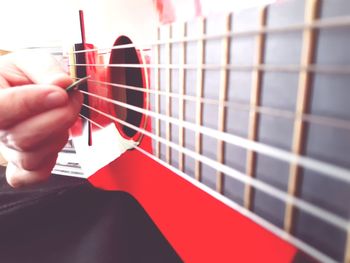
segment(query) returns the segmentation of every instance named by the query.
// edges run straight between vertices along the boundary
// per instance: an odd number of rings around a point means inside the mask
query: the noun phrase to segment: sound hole
[[[141,68],[118,67],[110,66],[109,69],[110,83],[118,85],[124,85],[138,87],[143,87],[143,77]],[[113,99],[127,104],[142,108],[144,104],[143,92],[130,89],[123,87],[111,86],[112,95]],[[113,49],[111,53],[110,62],[111,65],[116,64],[139,64],[141,63],[135,48],[131,47],[132,48],[127,48]],[[122,106],[116,105],[114,107],[117,118],[127,122],[128,123],[139,127],[142,119],[142,114]],[[135,130],[117,122],[117,127],[121,127],[121,132],[128,137],[132,137],[138,132]],[[127,36],[121,36],[115,41],[114,46],[132,44],[132,42]]]

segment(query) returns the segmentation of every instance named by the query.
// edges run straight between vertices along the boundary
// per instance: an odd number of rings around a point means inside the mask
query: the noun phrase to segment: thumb
[[[24,52],[17,52],[13,53],[12,63],[34,83],[37,84],[50,84],[62,87],[66,87],[70,85],[73,81],[64,71],[58,61],[52,56],[46,53],[42,52]],[[35,61],[35,63],[32,62]]]
[[[68,95],[65,90],[57,86],[49,85],[26,85],[24,86],[1,90],[0,95],[0,129],[5,129],[15,125],[21,121],[48,110],[66,105],[69,99]]]

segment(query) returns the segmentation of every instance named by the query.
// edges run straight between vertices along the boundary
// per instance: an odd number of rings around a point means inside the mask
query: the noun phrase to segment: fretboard
[[[125,134],[131,137],[138,133],[153,139],[154,155],[136,146],[139,151],[190,181],[195,185],[267,229],[296,246],[317,260],[350,262],[350,102],[350,3],[346,0],[290,0],[265,7],[247,10],[231,14],[199,18],[188,22],[171,24],[159,27],[156,41],[145,45],[133,44],[124,38],[112,48],[110,63],[71,64],[78,67],[109,67],[111,74],[111,83],[90,78],[88,82],[113,90],[112,99],[91,92],[81,91],[87,96],[115,105],[116,116],[87,105],[90,111],[121,124]],[[151,62],[146,64],[139,63],[134,48],[151,50]],[[138,68],[149,72],[150,89],[134,76],[140,76]],[[152,132],[145,130],[142,123],[145,119],[152,122]],[[104,50],[95,49],[82,52],[96,52],[105,57]],[[104,124],[92,123],[101,128]]]
[[[258,217],[279,235],[289,234],[291,242],[300,247],[318,260],[350,261],[349,203],[350,197],[350,87],[350,4],[346,1],[287,1],[287,2],[227,15],[216,16],[159,27],[157,44],[153,46],[151,69],[151,97],[152,112],[159,114],[152,119],[153,133],[164,141],[154,140],[155,156],[231,201],[236,205]]]

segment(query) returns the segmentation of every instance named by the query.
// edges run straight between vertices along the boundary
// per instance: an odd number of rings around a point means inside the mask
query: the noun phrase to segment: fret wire
[[[197,127],[202,125],[202,115],[203,117],[202,108],[202,104],[200,100],[203,96],[204,88],[204,74],[203,69],[197,67],[196,82],[196,114],[195,118]],[[197,42],[198,48],[197,47],[198,52],[197,54],[198,58],[198,65],[202,65],[204,63],[205,53],[205,44],[204,40],[200,40]],[[201,154],[202,150],[202,135],[199,131],[195,131],[195,149],[196,153]],[[194,173],[195,177],[198,181],[202,181],[202,164],[197,159],[195,162],[195,169]],[[198,31],[201,35],[206,33],[206,18],[199,18],[199,23],[200,23]]]
[[[196,187],[200,189],[228,206],[267,230],[274,234],[278,237],[290,243],[308,254],[312,257],[321,262],[325,262],[336,263],[336,261],[331,258],[327,255],[308,244],[301,240],[285,232],[281,229],[277,227],[265,219],[250,211],[241,206],[234,201],[218,193],[209,187],[197,181],[188,175],[176,168],[170,165],[141,148],[137,146],[134,148],[154,161],[165,167],[184,179],[191,183]]]
[[[155,118],[157,118],[163,121],[168,121],[177,126],[181,125],[185,128],[208,136],[216,139],[225,141],[227,143],[232,144],[247,150],[252,150],[276,159],[290,163],[294,163],[317,172],[321,175],[342,181],[346,183],[350,184],[350,172],[348,169],[322,161],[308,157],[303,156],[299,156],[279,148],[250,140],[225,132],[221,132],[211,128],[203,126],[199,126],[193,123],[186,121],[181,121],[175,118],[171,117],[131,105],[115,100],[111,99],[92,93],[80,90],[78,90],[82,93],[111,103],[149,116]]]
[[[206,164],[216,170],[218,170],[243,183],[252,185],[254,187],[268,194],[277,199],[287,203],[291,203],[303,211],[329,223],[343,230],[347,230],[348,224],[347,219],[341,217],[315,205],[297,197],[291,196],[287,193],[275,187],[257,179],[256,178],[248,177],[243,173],[222,163],[218,163],[217,160],[212,159],[189,149],[182,147],[175,143],[174,143],[145,130],[111,115],[96,108],[83,104],[83,106],[100,114],[110,119],[128,127],[144,135],[160,142],[160,143],[170,147],[178,151],[182,151],[185,155]]]
[[[166,101],[165,110],[166,115],[170,117],[171,116],[171,103],[170,96],[168,95],[171,91],[171,75],[172,73],[170,68],[166,68],[165,71],[165,82],[166,80],[165,87],[166,92],[165,101]],[[171,64],[172,60],[171,62],[172,47],[170,43],[166,43],[165,48],[166,64]],[[169,122],[165,122],[166,134],[166,139],[171,142],[171,125]],[[165,158],[167,163],[171,164],[171,151],[170,147],[166,146]],[[167,39],[172,37],[172,24],[166,25],[167,31],[166,30],[167,35]]]
[[[348,223],[347,235],[344,252],[344,261],[345,263],[349,263],[350,261],[350,223]]]
[[[307,66],[293,65],[276,65],[262,64],[258,66],[250,65],[234,65],[230,64],[223,66],[219,64],[186,64],[182,65],[176,64],[70,64],[67,66],[74,67],[86,66],[105,67],[112,67],[135,68],[141,68],[145,69],[150,68],[177,69],[182,68],[190,70],[221,70],[223,69],[235,71],[250,72],[254,70],[258,70],[271,72],[292,73],[299,73],[302,71],[308,71],[314,73],[325,74],[346,75],[350,74],[350,67],[346,66],[336,65],[328,66],[313,64]]]
[[[174,44],[184,42],[193,42],[200,41],[211,40],[229,37],[233,37],[235,38],[242,37],[246,37],[253,36],[261,34],[278,34],[292,32],[297,31],[301,31],[309,29],[329,29],[342,27],[346,27],[350,26],[350,16],[342,16],[344,17],[326,18],[316,20],[312,23],[308,24],[298,24],[281,27],[271,28],[267,27],[257,30],[251,30],[235,32],[231,32],[223,34],[217,34],[209,35],[203,34],[198,37],[186,37],[146,43],[141,43],[129,44],[114,46],[106,48],[98,48],[81,51],[74,51],[74,53],[83,53],[100,51],[103,52],[107,52],[110,50],[119,49],[136,48],[145,47],[145,49],[149,49],[154,46],[164,45],[168,43]]]
[[[305,114],[309,107],[311,93],[311,77],[310,72],[305,71],[301,71],[299,75],[298,91],[296,105],[296,112],[299,114]],[[300,61],[301,61],[301,66],[306,67],[313,62],[314,58],[315,38],[315,31],[312,29],[304,29],[303,36],[302,49]],[[293,132],[292,151],[294,154],[299,155],[303,154],[303,146],[305,141],[306,131],[305,123],[299,119],[295,119]],[[291,195],[296,196],[300,188],[300,174],[301,170],[299,166],[295,164],[291,164],[289,168],[288,193]],[[305,21],[311,24],[313,20],[317,19],[320,1],[316,0],[310,0],[305,2]],[[293,233],[295,211],[294,207],[290,203],[286,205],[284,219],[284,226],[285,232]]]
[[[252,85],[250,99],[250,108],[252,109],[257,107],[260,105],[260,101],[262,85],[262,73],[259,69],[252,71]],[[253,141],[257,140],[259,117],[258,112],[250,109],[249,114],[249,118],[248,139]],[[256,46],[255,54],[255,65],[259,66],[263,63],[265,46],[265,34],[261,34],[256,36],[255,42]],[[256,161],[257,156],[255,151],[247,151],[246,160],[246,170],[247,176],[255,177]],[[251,210],[254,198],[254,189],[249,185],[245,185],[244,192],[244,204],[247,209]],[[266,25],[267,15],[267,8],[263,7],[259,13],[259,25],[261,29]]]
[[[68,64],[76,64],[76,57],[73,53],[74,48],[72,47],[68,55]],[[77,76],[77,72],[76,74],[77,68],[75,67],[69,67],[69,74],[72,78],[76,78]]]
[[[218,130],[223,132],[226,131],[226,123],[227,109],[223,106],[223,102],[227,101],[228,85],[228,70],[222,69],[220,73],[219,101],[218,114]],[[221,62],[223,66],[227,65],[229,63],[230,53],[230,40],[232,40],[228,37],[222,40]],[[223,141],[219,140],[217,143],[217,161],[220,163],[224,163],[225,159],[225,145]],[[224,191],[224,173],[217,171],[216,174],[216,189],[221,195]],[[231,26],[232,15],[227,15],[225,19],[226,32],[230,32]]]
[[[158,91],[160,90],[160,70],[161,69],[157,68],[155,70],[155,90]],[[156,93],[155,94],[155,109],[156,113],[160,114],[160,95]],[[160,50],[158,46],[156,46],[155,50],[156,56],[155,54],[156,63],[157,65],[160,61]],[[160,123],[159,119],[156,119],[155,122],[155,128],[157,136],[160,136]],[[158,141],[156,141],[156,155],[159,159],[160,157],[160,145]],[[157,28],[157,39],[160,39],[160,30],[161,29]],[[149,90],[147,89],[141,89],[144,90]]]
[[[184,68],[180,66],[186,63],[186,57],[187,55],[186,50],[187,46],[185,42],[181,42],[183,43],[180,43],[179,62],[180,65],[179,72],[179,117],[180,121],[183,121],[185,118],[185,108],[184,97],[186,89],[186,77]],[[179,130],[179,145],[183,147],[184,147],[185,138],[184,137],[185,132],[183,127],[182,126],[178,126]],[[181,152],[178,153],[179,163],[179,170],[183,172],[184,172],[184,167],[185,163],[184,154]],[[186,24],[185,22],[181,24],[181,35],[184,36],[187,34],[187,22]]]
[[[260,114],[264,114],[276,117],[291,119],[299,119],[303,121],[325,126],[329,126],[337,128],[342,129],[350,130],[350,122],[346,120],[330,117],[322,116],[311,114],[299,114],[295,112],[287,110],[274,108],[263,106],[258,106],[252,107],[248,104],[244,102],[234,101],[225,101],[221,102],[215,99],[205,98],[204,97],[200,99],[202,104],[221,105],[222,103],[224,107],[230,107],[234,109],[245,111],[255,111]],[[88,82],[98,83],[103,85],[107,85],[113,87],[117,87],[149,93],[157,95],[169,95],[170,97],[179,99],[181,101],[182,99],[190,101],[196,102],[197,100],[196,96],[186,95],[181,95],[174,93],[167,93],[163,91],[148,89],[144,89],[143,87],[139,87],[114,83],[112,83],[89,79]],[[108,87],[100,86],[107,89]],[[72,79],[78,79],[77,77]]]
[[[196,187],[204,191],[236,211],[249,218],[264,228],[273,233],[280,238],[289,242],[312,256],[316,259],[322,262],[335,262],[333,259],[314,248],[309,245],[303,241],[300,240],[285,232],[265,219],[250,211],[246,209],[237,203],[230,199],[218,193],[209,187],[197,181],[188,175],[153,155],[141,148],[135,145],[135,149],[142,153],[153,160],[175,173],[182,178],[193,184]],[[90,120],[95,126],[102,128],[98,123],[96,126],[96,122]]]
[[[160,114],[115,100],[111,99],[95,94],[83,91],[79,91],[81,92],[114,104],[125,107],[134,111],[151,116],[151,117],[158,118],[162,120],[167,120],[176,125],[182,125],[186,128],[194,131],[198,131],[206,135],[220,140],[221,139],[228,143],[236,145],[245,149],[251,149],[274,158],[291,163],[296,163],[302,166],[318,172],[323,175],[327,175],[350,184],[350,172],[346,169],[329,163],[306,157],[298,156],[292,154],[287,151],[271,146],[262,143],[249,141],[250,140],[231,134],[217,131],[208,127],[201,126],[185,121],[181,122],[177,119],[172,117],[168,118],[164,115]]]
[[[299,118],[299,123],[300,121],[302,126],[304,124],[301,122],[305,120],[304,117],[309,115],[302,113],[303,114],[297,113],[296,112],[295,116],[300,115],[302,116],[300,120]],[[169,100],[170,94],[172,93],[168,92],[165,96],[167,96],[167,100]],[[293,208],[293,206],[288,203],[286,205],[286,210],[288,206]],[[220,108],[223,107],[221,102],[218,103],[218,104]],[[256,111],[251,109],[252,112],[253,110],[256,116],[258,111]],[[349,243],[349,232],[348,234],[347,238]],[[306,74],[306,75],[310,75],[309,70]],[[169,68],[165,69],[171,71],[171,69]],[[158,99],[161,96],[157,94]],[[184,131],[184,129],[182,126],[181,130]],[[183,96],[181,100],[183,104]],[[345,258],[349,258],[349,257],[345,255]],[[297,165],[290,165],[293,166],[297,167]],[[179,65],[180,70],[181,69],[181,65]],[[258,69],[255,71],[260,71],[260,69]],[[294,136],[296,134],[295,130],[294,132]],[[345,254],[347,250],[348,251],[346,248],[345,252]],[[300,73],[298,74],[302,75],[302,73]],[[157,119],[155,120],[159,121],[159,119]],[[158,140],[157,143],[159,144]],[[346,246],[349,247],[349,245]],[[179,98],[181,97],[180,95]],[[301,141],[300,139],[299,142]],[[184,41],[183,43],[185,43]],[[221,68],[220,70],[222,70]],[[203,97],[202,99],[204,99]],[[349,229],[347,230],[349,231]],[[183,67],[182,68],[183,70]],[[180,129],[180,126],[179,127]],[[180,145],[180,142],[179,143]],[[299,144],[300,146],[300,143]],[[183,157],[183,154],[182,155]],[[180,160],[179,161],[180,163]]]

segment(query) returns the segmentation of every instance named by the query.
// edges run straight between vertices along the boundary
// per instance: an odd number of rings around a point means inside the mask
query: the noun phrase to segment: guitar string
[[[77,51],[73,51],[73,54],[93,52],[99,52],[97,51],[105,52],[109,50],[113,50],[144,47],[148,48],[153,46],[169,44],[173,44],[187,42],[203,41],[219,39],[230,38],[248,37],[257,35],[262,34],[285,33],[296,31],[302,31],[308,29],[326,29],[350,26],[350,16],[344,16],[342,17],[328,18],[324,18],[316,20],[311,23],[306,23],[286,26],[284,27],[263,27],[255,30],[239,31],[234,31],[226,33],[220,34],[214,34],[210,35],[206,34],[199,36],[193,37],[191,36],[175,38],[170,38],[166,40],[162,40],[146,43],[128,44],[118,45],[106,48],[101,48],[89,49]]]
[[[326,126],[342,129],[350,130],[350,121],[342,119],[312,114],[300,114],[287,110],[263,106],[252,106],[248,103],[236,101],[221,101],[216,99],[206,98],[199,98],[195,96],[158,90],[149,89],[142,87],[133,86],[88,79],[88,82],[100,84],[99,87],[103,88],[108,89],[107,85],[113,88],[120,88],[142,92],[155,95],[169,96],[171,98],[182,99],[186,101],[196,102],[198,101],[203,104],[222,106],[232,109],[235,109],[243,111],[254,111],[258,113],[278,117],[295,120],[300,120],[311,123]]]
[[[338,72],[340,72],[341,75],[342,73],[343,72],[344,75],[344,71],[339,71],[338,70],[334,71],[335,70],[331,71],[328,70],[328,72],[326,69],[326,73],[331,73],[329,72],[334,73],[334,72],[338,74],[340,73]],[[345,74],[348,74],[348,71],[345,71]],[[197,66],[196,69],[198,68]],[[291,69],[286,69],[289,70]],[[318,72],[320,72],[319,70]]]
[[[167,168],[204,191],[216,198],[233,209],[234,209],[243,215],[249,218],[258,224],[282,239],[294,245],[310,255],[321,262],[337,262],[331,258],[327,255],[303,241],[295,237],[274,225],[253,212],[248,210],[242,206],[222,195],[212,189],[190,177],[176,168],[168,164],[162,160],[152,155],[146,151],[141,148],[137,147],[135,149]]]
[[[162,114],[124,103],[120,101],[111,99],[92,93],[80,90],[80,92],[89,96],[97,98],[102,100],[140,113],[158,119],[171,123],[177,126],[183,127],[188,129],[227,143],[232,144],[244,149],[251,150],[256,152],[291,164],[295,164],[305,168],[307,168],[317,172],[321,175],[342,181],[349,184],[350,182],[350,171],[347,169],[330,163],[303,156],[297,155],[282,149],[259,142],[250,140],[242,137],[225,132],[219,131],[208,127],[197,125],[187,121],[181,120]]]
[[[83,106],[108,118],[121,124],[126,126],[151,138],[175,150],[183,153],[183,154],[201,162],[241,182],[252,186],[268,194],[285,203],[290,203],[302,210],[335,226],[343,230],[347,231],[347,220],[337,215],[297,197],[292,196],[282,191],[275,187],[261,181],[255,178],[246,176],[245,174],[228,166],[210,158],[174,143],[145,130],[122,120],[107,113],[90,106],[83,104]]]
[[[342,65],[322,66],[315,64],[306,66],[296,65],[272,65],[268,64],[254,65],[241,65],[229,64],[225,65],[217,64],[128,64],[124,63],[116,64],[97,64],[93,63],[87,64],[81,64],[71,63],[67,66],[74,67],[88,67],[123,68],[130,68],[153,69],[170,69],[177,70],[181,69],[190,70],[196,70],[200,69],[205,70],[223,70],[251,72],[251,71],[256,70],[269,72],[286,73],[299,73],[302,71],[306,71],[314,73],[324,74],[346,75],[350,74],[350,67]]]
[[[347,74],[349,73],[344,73]],[[197,66],[197,68],[198,68],[198,67]]]
[[[90,122],[97,127],[101,129],[105,128],[104,127],[91,119],[87,117],[86,117],[80,113],[79,112],[79,116],[84,119],[88,121],[89,122]],[[86,105],[84,104],[83,104],[84,106]]]
[[[249,218],[261,226],[275,234],[282,239],[287,241],[291,243],[322,262],[336,262],[327,255],[301,240],[284,231],[284,230],[274,225],[270,222],[232,200],[221,194],[215,191],[209,187],[186,174],[175,167],[169,164],[146,151],[136,145],[135,149],[175,173],[182,178],[193,184],[195,186],[209,194],[223,203],[227,205],[236,211]],[[104,127],[92,120],[88,119],[92,124],[100,128]],[[80,116],[84,118],[84,116]]]

